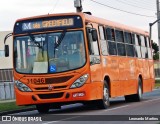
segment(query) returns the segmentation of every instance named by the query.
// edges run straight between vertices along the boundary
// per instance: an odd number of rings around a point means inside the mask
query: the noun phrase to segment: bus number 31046
[[[45,84],[45,78],[29,78],[31,79],[27,79],[29,85],[30,83],[33,84]]]

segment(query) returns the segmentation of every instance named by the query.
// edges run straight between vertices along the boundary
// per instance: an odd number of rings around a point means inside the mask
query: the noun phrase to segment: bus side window
[[[99,26],[99,31],[100,39],[101,47],[102,55],[108,55],[107,43],[105,39],[106,39],[105,35],[104,28],[103,26]]]
[[[142,58],[145,59],[143,58],[148,58],[148,54],[147,49],[145,45],[145,37],[144,36],[140,36],[141,40],[141,50]]]
[[[149,42],[147,41],[147,37],[143,37],[145,38],[145,47],[149,47]]]
[[[133,38],[132,40],[132,34],[128,32],[124,32],[125,43],[126,47],[126,52],[127,56],[132,57],[136,56],[135,55],[134,46],[132,43],[134,42],[132,42]]]
[[[117,45],[118,55],[121,56],[126,56],[126,50],[125,46],[124,41],[123,31],[117,30],[115,30],[116,38]]]
[[[145,46],[146,51],[145,54],[145,58],[147,58],[149,57],[148,54],[149,56],[148,51],[147,46],[148,48],[147,38],[148,37],[144,36]]]
[[[131,33],[125,32],[124,33],[124,37],[125,43],[131,44],[132,42],[132,40]]]
[[[136,57],[141,58],[141,52],[140,43],[140,39],[139,35],[135,34],[135,49]]]
[[[140,46],[141,46],[141,42],[140,37],[139,35],[135,34],[135,45]]]
[[[116,37],[116,41],[119,42],[124,42],[123,31],[115,30]]]
[[[132,36],[132,44],[135,45],[135,34],[131,34]]]
[[[104,27],[103,26],[99,26],[99,35],[101,40],[105,40],[105,38]]]
[[[152,56],[152,54],[151,45],[149,41],[149,37],[146,37],[147,47],[148,53],[148,57],[149,59],[153,59]]]
[[[106,33],[108,44],[108,50],[110,55],[117,55],[117,46],[115,40],[115,34],[114,29],[107,27],[106,29]]]

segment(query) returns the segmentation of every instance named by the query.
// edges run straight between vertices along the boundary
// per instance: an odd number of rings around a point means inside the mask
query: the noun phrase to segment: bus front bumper
[[[48,103],[62,103],[72,102],[87,101],[99,99],[102,99],[103,84],[99,82],[95,82],[93,83],[89,83],[84,85],[80,88],[71,89],[58,91],[40,92],[22,92],[15,88],[16,96],[16,104],[19,105],[32,105]]]

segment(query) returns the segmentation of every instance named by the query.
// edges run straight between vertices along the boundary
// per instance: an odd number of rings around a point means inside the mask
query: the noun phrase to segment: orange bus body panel
[[[113,56],[107,55],[109,56],[103,56],[100,49],[100,59],[101,60],[100,64],[90,66],[89,53],[87,52],[87,61],[85,66],[79,69],[72,71],[57,74],[37,75],[36,76],[31,74],[30,75],[20,74],[14,70],[14,76],[15,80],[19,80],[27,85],[27,79],[41,78],[42,77],[46,79],[50,78],[51,79],[68,77],[72,77],[70,79],[64,82],[58,83],[53,85],[53,87],[66,86],[64,89],[55,89],[52,91],[44,90],[46,91],[37,90],[35,89],[46,87],[46,85],[41,85],[29,84],[28,86],[33,89],[33,92],[21,92],[15,87],[17,105],[32,105],[46,103],[56,103],[77,102],[81,102],[102,99],[103,95],[103,83],[105,78],[108,77],[109,79],[110,97],[115,97],[129,95],[137,93],[138,83],[138,79],[140,75],[142,76],[143,92],[148,92],[153,90],[155,81],[154,78],[153,64],[153,60],[140,59],[133,57],[127,57]],[[55,14],[39,16],[30,18],[25,18],[16,21],[21,21],[31,19],[49,17],[55,16],[59,16],[78,15],[82,17],[84,25],[87,21],[92,24],[94,28],[98,29],[98,25],[108,26],[114,28],[131,32],[131,33],[135,33],[147,36],[149,35],[148,32],[138,29],[124,25],[114,22],[99,18],[89,15],[81,13],[67,13],[63,14]],[[85,84],[81,88],[70,89],[71,84],[84,74],[89,74],[89,77]],[[42,99],[38,96],[45,95],[62,94],[63,95],[59,98],[46,99]],[[86,33],[86,27],[84,26],[83,29],[85,35],[84,35],[86,51],[88,50],[88,45]],[[84,93],[85,95],[81,97],[74,97],[73,94],[75,93]],[[70,94],[69,98],[65,98],[67,94]],[[37,100],[33,101],[33,95]],[[99,48],[101,48],[100,40],[99,42]],[[79,30],[78,28],[73,30]],[[44,33],[43,31],[38,33]]]

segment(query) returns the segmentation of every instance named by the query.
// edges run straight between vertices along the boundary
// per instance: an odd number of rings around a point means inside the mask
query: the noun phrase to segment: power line
[[[53,6],[53,11],[54,11],[59,1],[60,0],[57,0],[54,7]]]
[[[131,6],[142,9],[146,10],[155,11],[155,10],[142,7],[132,4],[130,4],[130,3],[119,0],[115,0],[118,2]]]
[[[150,3],[149,0],[144,0],[146,1],[142,0],[133,0],[135,1],[131,0],[122,0],[125,1],[128,3],[136,5],[139,4],[147,6],[146,5],[149,7],[152,7],[157,5],[154,3],[157,3],[152,1],[152,4],[150,0]]]
[[[155,18],[155,16],[150,16],[137,13],[131,12],[124,10],[113,7],[102,3],[98,2],[94,0],[89,0],[100,5],[113,9],[123,12],[135,15],[140,16],[146,17],[150,17]]]
[[[54,11],[59,1],[60,0],[57,0],[53,7],[54,8],[50,10],[49,13],[52,11]]]

